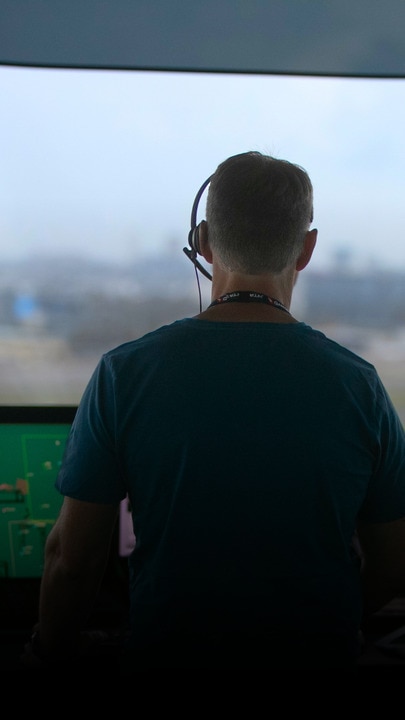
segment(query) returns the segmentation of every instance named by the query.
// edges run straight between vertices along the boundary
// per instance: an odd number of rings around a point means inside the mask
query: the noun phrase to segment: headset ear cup
[[[192,229],[189,236],[189,243],[191,247],[196,253],[197,254],[201,254],[200,250],[199,239],[199,225],[198,225]]]

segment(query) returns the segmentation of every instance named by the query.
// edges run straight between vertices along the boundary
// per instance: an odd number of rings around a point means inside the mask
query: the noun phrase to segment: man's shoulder
[[[174,339],[181,335],[192,320],[185,318],[155,328],[140,336],[118,345],[104,353],[104,357],[108,359],[116,358],[137,352],[142,348],[155,345],[170,339]]]
[[[347,343],[344,342],[344,338],[334,337],[329,336],[326,332],[309,326],[305,326],[308,331],[307,336],[307,341],[312,344],[316,350],[324,352],[325,356],[329,356],[335,360],[367,371],[376,372],[374,365],[357,351]]]

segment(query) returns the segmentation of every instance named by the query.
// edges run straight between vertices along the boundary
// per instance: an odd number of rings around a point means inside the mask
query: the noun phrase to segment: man
[[[130,559],[130,632],[118,667],[126,672],[159,668],[326,668],[355,669],[360,650],[359,639],[363,618],[405,591],[405,431],[373,366],[291,315],[291,297],[299,273],[308,265],[316,243],[317,229],[311,229],[314,195],[308,174],[297,165],[252,151],[225,159],[210,179],[205,220],[190,232],[191,258],[198,266],[197,253],[212,266],[212,303],[197,316],[177,321],[104,354],[85,391],[75,419],[57,485],[64,498],[61,513],[47,541],[34,650],[48,668],[67,657],[72,664],[103,576],[120,501],[129,494],[137,545]]]

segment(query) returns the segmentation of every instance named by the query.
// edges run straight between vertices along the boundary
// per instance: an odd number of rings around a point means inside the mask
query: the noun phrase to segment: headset
[[[201,264],[197,259],[197,255],[201,254],[199,242],[199,224],[197,224],[197,212],[200,199],[204,191],[212,179],[212,174],[202,185],[198,191],[193,204],[191,214],[191,228],[188,235],[188,239],[189,247],[184,247],[183,251],[199,271],[208,279],[212,281],[212,276]]]

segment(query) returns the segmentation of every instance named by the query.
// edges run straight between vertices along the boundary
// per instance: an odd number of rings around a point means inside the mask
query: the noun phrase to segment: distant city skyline
[[[193,269],[188,260],[175,257],[172,262],[162,259],[145,261],[121,269],[98,264],[54,261],[22,262],[0,266],[0,324],[2,372],[0,379],[0,399],[2,404],[77,403],[101,354],[110,348],[185,316],[194,316],[198,311],[198,296]],[[300,278],[294,293],[291,309],[296,318],[320,330],[376,365],[404,422],[405,420],[405,380],[403,371],[405,356],[405,273],[370,272],[354,277],[352,273],[325,271],[312,273],[306,269]],[[202,278],[203,295],[211,290],[210,283]],[[207,306],[208,296],[202,304]]]
[[[339,261],[355,267],[405,269],[404,204],[405,128],[405,80],[316,78],[242,75],[40,69],[1,66],[0,91],[3,103],[0,118],[0,259],[69,254],[112,262],[132,262],[137,258],[179,252],[187,244],[191,207],[198,188],[224,158],[253,148],[303,165],[312,178],[315,194],[314,224],[320,233],[311,268],[329,267]],[[203,195],[200,216],[204,216],[205,199]]]

